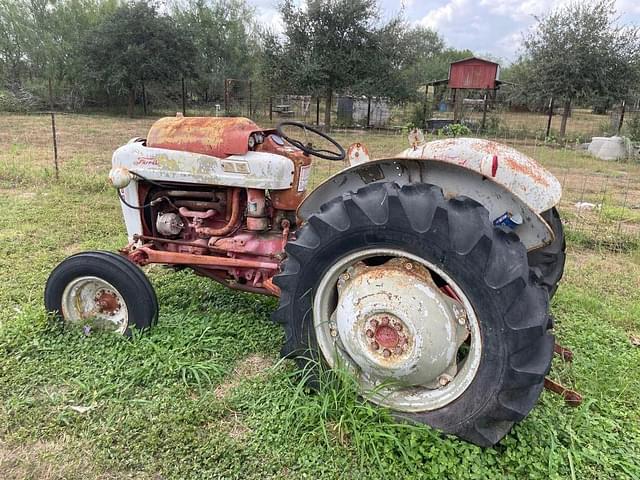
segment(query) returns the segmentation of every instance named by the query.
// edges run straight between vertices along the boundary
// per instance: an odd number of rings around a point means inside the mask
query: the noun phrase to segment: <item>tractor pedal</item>
[[[544,381],[544,388],[550,391],[560,395],[564,398],[565,402],[568,406],[577,407],[582,403],[583,399],[581,395],[575,391],[568,389],[562,385],[546,377]]]
[[[556,342],[554,345],[554,353],[561,357],[563,361],[568,362],[572,362],[574,357],[574,356],[573,352],[569,349],[560,345]]]

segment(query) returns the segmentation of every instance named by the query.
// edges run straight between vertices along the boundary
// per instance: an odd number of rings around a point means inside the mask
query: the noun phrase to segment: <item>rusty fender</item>
[[[441,187],[445,197],[466,196],[477,201],[487,209],[491,220],[496,221],[508,212],[520,216],[523,222],[513,228],[529,251],[553,242],[554,235],[551,228],[539,214],[558,204],[561,194],[561,187],[556,178],[533,160],[507,146],[479,139],[448,139],[428,143],[422,146],[405,150],[398,157],[371,161],[347,168],[326,180],[312,192],[299,207],[298,216],[305,220],[325,202],[344,193],[355,191],[368,184],[380,182],[394,182],[401,186],[418,183],[432,184]]]

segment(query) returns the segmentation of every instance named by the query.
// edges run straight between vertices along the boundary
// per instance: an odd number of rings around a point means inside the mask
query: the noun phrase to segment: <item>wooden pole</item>
[[[427,125],[427,121],[428,101],[428,89],[429,85],[425,83],[425,95],[423,107],[423,114],[424,122],[423,129],[424,127],[426,133]]]
[[[52,81],[50,76],[48,80],[49,94],[50,112],[52,129],[53,147],[54,159],[55,179],[58,180],[59,178],[58,149],[57,151],[57,140],[54,109],[52,87]]]
[[[182,112],[183,116],[186,116],[186,95],[185,84],[184,75],[181,79],[182,93]]]
[[[483,112],[481,126],[481,131],[483,132],[485,131],[488,102],[488,90],[485,90],[483,106]]]
[[[367,127],[368,129],[371,125],[370,119],[371,117],[371,97],[367,97],[368,101],[367,108]]]
[[[319,126],[320,110],[320,98],[318,95],[316,98],[316,125]]]
[[[553,114],[554,103],[554,99],[555,98],[551,97],[549,103],[549,108],[547,125],[546,130],[545,139],[549,137],[550,136],[550,132]]]
[[[141,79],[142,92],[143,108],[143,113],[145,117],[147,114],[147,105],[146,92],[145,88],[144,79]]]
[[[623,125],[624,117],[625,114],[626,100],[623,100],[622,102],[620,119],[619,120],[619,124],[617,129],[617,133],[619,136]]]
[[[229,94],[228,89],[229,80],[225,78],[224,85],[224,106],[225,114],[223,115],[227,116],[228,114],[228,105],[229,101],[228,98]]]
[[[271,123],[273,120],[273,97],[270,96],[269,99],[269,119]]]
[[[252,84],[251,80],[248,81],[249,93],[249,108],[248,106],[249,112],[249,118],[253,117],[252,116]]]

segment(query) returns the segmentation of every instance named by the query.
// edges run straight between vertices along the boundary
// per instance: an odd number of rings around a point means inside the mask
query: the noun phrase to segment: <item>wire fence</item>
[[[564,190],[559,209],[571,240],[586,246],[617,251],[628,251],[640,247],[640,164],[631,158],[609,161],[601,160],[590,154],[581,141],[559,143],[531,133],[531,129],[507,128],[486,133],[472,131],[470,136],[478,136],[509,145],[537,160],[558,178]],[[110,166],[111,154],[116,148],[135,136],[143,137],[157,117],[126,118],[110,115],[57,114],[53,116],[48,113],[33,115],[0,114],[0,188],[31,188],[35,185],[46,185],[56,182],[67,182],[71,188],[82,188],[84,182],[104,182]],[[329,133],[345,146],[355,142],[366,143],[373,158],[392,157],[408,147],[407,127],[402,125],[361,128],[353,124],[349,126],[334,126]],[[280,110],[265,110],[263,104],[257,102],[250,107],[253,118],[264,127],[270,126],[283,119],[297,119],[313,124],[318,115],[321,119],[323,112],[315,113],[316,103],[300,99],[287,103],[274,103]],[[317,161],[310,182],[310,189],[346,165],[340,162]],[[60,179],[56,180],[54,157],[57,153]],[[442,133],[427,133],[427,140],[442,138]],[[501,121],[514,124],[521,116],[515,116]],[[216,114],[215,107],[213,112],[203,111],[197,114]],[[52,116],[55,122],[55,136],[52,130]],[[524,119],[530,128],[534,120]],[[569,122],[578,120],[579,111]],[[588,125],[600,125],[592,120]]]

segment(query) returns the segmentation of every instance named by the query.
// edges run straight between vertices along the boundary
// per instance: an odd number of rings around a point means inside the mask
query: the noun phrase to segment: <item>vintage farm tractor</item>
[[[567,357],[570,353],[555,345],[548,302],[563,272],[565,253],[562,226],[555,207],[561,196],[560,182],[536,162],[510,147],[481,139],[455,138],[425,143],[420,131],[411,132],[409,148],[394,157],[370,161],[365,146],[354,143],[347,152],[325,133],[296,122],[283,122],[275,129],[264,129],[245,118],[162,118],[152,126],[146,139],[135,138],[114,152],[110,180],[119,194],[130,243],[118,253],[86,252],[70,256],[54,269],[46,285],[45,305],[66,323],[112,329],[127,336],[133,328],[149,328],[159,317],[155,292],[139,266],[156,263],[189,268],[232,288],[280,297],[273,317],[287,332],[282,354],[305,366],[310,362],[327,366],[344,365],[354,373],[366,399],[389,408],[399,417],[432,426],[479,445],[494,445],[533,408],[545,384],[571,400],[573,393],[546,379],[554,351]],[[313,156],[335,161],[350,160],[351,164],[306,195]],[[308,138],[313,135],[329,146],[316,147]]]

